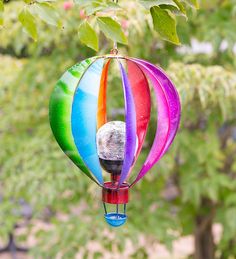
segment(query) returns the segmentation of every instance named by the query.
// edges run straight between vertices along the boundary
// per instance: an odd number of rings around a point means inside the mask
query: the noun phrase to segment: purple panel
[[[135,105],[130,84],[126,73],[125,70],[120,62],[119,61],[121,75],[122,79],[123,88],[125,101],[125,107],[126,129],[126,138],[125,149],[124,160],[121,174],[119,182],[119,186],[125,181],[132,165],[134,161],[136,145],[136,118]]]
[[[172,142],[174,138],[179,125],[180,117],[180,105],[179,98],[178,94],[170,80],[167,77],[160,69],[149,63],[145,61],[137,59],[131,59],[139,65],[139,66],[151,80],[154,88],[158,108],[157,125],[157,129],[154,141],[152,147],[148,156],[136,179],[132,184],[133,185],[143,177],[151,168],[165,153]]]

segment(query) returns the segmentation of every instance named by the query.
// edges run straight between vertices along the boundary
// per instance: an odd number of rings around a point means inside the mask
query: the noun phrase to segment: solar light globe
[[[122,168],[124,158],[125,140],[125,123],[121,121],[110,121],[98,129],[96,136],[98,154],[101,166],[109,173],[117,175],[120,175]]]

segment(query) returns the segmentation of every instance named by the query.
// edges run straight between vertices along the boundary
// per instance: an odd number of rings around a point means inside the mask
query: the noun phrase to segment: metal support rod
[[[103,202],[103,205],[104,209],[106,215],[107,213],[106,204]]]
[[[124,214],[126,214],[126,204],[124,204]]]
[[[120,205],[116,204],[116,213],[118,218],[119,207],[118,206]]]

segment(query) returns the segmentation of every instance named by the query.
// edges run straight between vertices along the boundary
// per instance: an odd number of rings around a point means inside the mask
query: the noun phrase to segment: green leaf
[[[117,3],[113,2],[109,2],[108,4],[107,2],[107,8],[105,9],[112,10],[117,10],[118,8],[118,10],[123,8]]]
[[[0,25],[3,25],[3,13],[4,9],[3,0],[0,0]]]
[[[4,7],[3,0],[0,0],[0,25],[3,25],[3,17]]]
[[[92,15],[98,12],[115,11],[116,11],[122,8],[117,4],[112,2],[107,4],[103,2],[100,3],[95,1],[89,5],[84,5],[84,7],[85,11],[88,16]]]
[[[40,3],[31,5],[30,8],[31,13],[38,16],[40,19],[50,25],[57,26],[59,26],[59,15],[53,6],[49,3],[45,3]]]
[[[161,9],[160,7],[155,6],[153,7],[152,7],[150,11],[152,16],[154,28],[159,34],[162,38],[173,43],[178,45],[180,44],[176,29],[176,22],[174,17],[171,13],[166,10]]]
[[[122,30],[121,25],[111,18],[109,17],[98,17],[97,20],[99,27],[108,39],[109,38],[114,41],[117,42],[124,44],[127,44],[127,39],[123,31]]]
[[[20,13],[18,17],[19,20],[23,26],[32,38],[36,41],[37,39],[37,29],[36,25],[35,18],[29,11],[26,7],[20,12]]]
[[[181,15],[185,17],[186,17],[186,11],[185,6],[180,2],[182,1],[176,0],[140,0],[140,2],[145,8],[149,9],[154,6],[158,6],[163,9],[167,9],[169,10],[176,15]]]
[[[176,4],[181,12],[184,14],[186,14],[186,10],[184,5],[178,0],[173,0]]]
[[[75,4],[77,4],[81,7],[79,8],[84,8],[87,15],[89,16],[94,14],[97,12],[114,11],[115,11],[122,8],[117,4],[117,3],[109,1],[97,0],[98,1],[84,0],[74,0]]]
[[[170,12],[176,16],[182,16],[186,18],[187,18],[186,14],[181,11],[180,9],[170,5],[160,5],[161,10],[162,9],[172,11]]]
[[[199,4],[198,0],[185,0],[185,2],[191,6],[197,8],[195,9],[199,9]]]
[[[91,4],[84,7],[85,9],[86,16],[87,15],[89,16],[95,14],[97,12],[101,11],[106,8],[106,5],[98,3],[91,3]]]
[[[178,8],[178,6],[175,2],[174,0],[141,0],[139,1],[145,8],[149,9],[154,6],[167,5],[173,6],[177,8]]]
[[[79,33],[78,31],[80,41],[86,45],[87,46],[97,51],[98,51],[98,37],[95,31],[90,25],[87,21],[84,21],[79,27]]]

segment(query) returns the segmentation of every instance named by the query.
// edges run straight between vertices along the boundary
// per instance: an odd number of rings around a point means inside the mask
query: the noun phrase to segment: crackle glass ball
[[[110,121],[102,126],[98,131],[96,136],[98,155],[102,166],[107,172],[111,173],[120,174],[122,167],[124,158],[125,140],[125,123],[122,121]]]

